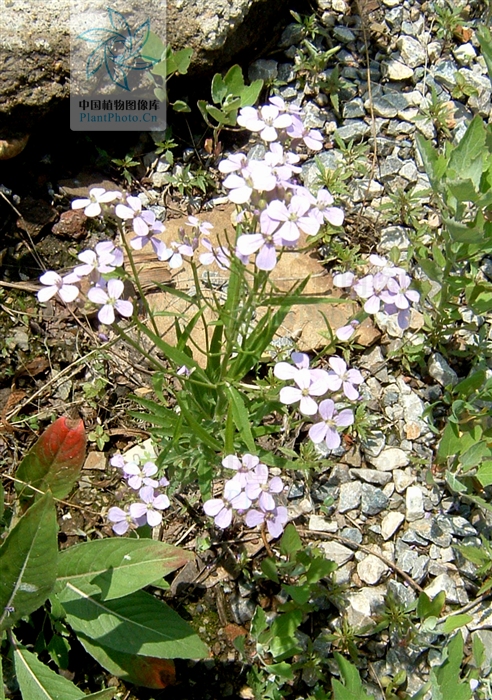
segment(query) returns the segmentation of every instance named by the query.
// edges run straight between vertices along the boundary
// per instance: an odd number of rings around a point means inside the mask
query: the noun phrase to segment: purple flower
[[[278,537],[282,534],[285,525],[288,521],[288,514],[287,509],[283,506],[278,506],[272,510],[267,511],[252,509],[246,514],[245,521],[248,527],[255,527],[265,522],[270,535],[274,538]]]
[[[128,530],[130,526],[134,522],[132,516],[128,513],[118,507],[111,507],[108,512],[108,519],[113,523],[112,528],[115,533],[119,535],[125,534]]]
[[[76,285],[81,279],[74,273],[62,277],[57,273],[53,271],[47,271],[40,278],[40,282],[46,286],[37,292],[38,301],[43,302],[47,301],[56,295],[65,303],[69,303],[75,300],[79,294],[79,289]]]
[[[338,391],[342,386],[345,396],[351,400],[355,400],[359,398],[359,394],[354,385],[359,384],[363,382],[363,378],[361,374],[358,370],[354,369],[347,370],[347,366],[344,360],[336,356],[329,359],[329,364],[332,370],[328,374],[329,389],[332,391]]]
[[[267,207],[264,213],[271,220],[277,224],[281,224],[277,231],[286,242],[296,242],[299,238],[301,231],[309,235],[314,235],[318,232],[320,225],[314,216],[306,215],[311,207],[310,201],[305,197],[298,195],[294,195],[287,207],[284,202],[277,200],[273,200]]]
[[[227,528],[232,523],[232,513],[233,509],[240,510],[246,510],[251,506],[251,502],[239,484],[233,480],[230,480],[225,483],[222,499],[215,498],[207,500],[203,506],[205,513],[210,516],[214,517],[214,521],[217,526],[223,529]]]
[[[364,311],[369,314],[374,314],[378,312],[380,308],[381,298],[381,294],[386,288],[386,286],[390,278],[381,272],[379,272],[374,275],[368,275],[357,282],[353,287],[354,290],[360,298],[368,300],[364,303]]]
[[[89,192],[89,198],[78,199],[73,201],[71,204],[72,209],[79,209],[84,208],[84,212],[87,217],[95,217],[102,213],[101,204],[102,204],[111,202],[121,197],[121,193],[116,191],[105,192],[107,191],[103,188],[92,188]]]
[[[126,205],[122,204],[118,204],[115,209],[115,213],[118,218],[125,220],[134,219],[135,217],[140,215],[142,207],[142,202],[138,197],[132,196],[128,196],[126,200]]]
[[[124,285],[122,281],[118,279],[110,279],[107,284],[107,291],[100,286],[93,287],[89,290],[87,295],[90,301],[103,306],[98,313],[98,318],[100,322],[107,325],[111,325],[115,319],[115,309],[121,316],[130,317],[133,312],[133,306],[131,302],[126,300],[121,300],[120,298],[124,290]]]
[[[410,277],[405,272],[399,272],[397,276],[389,279],[387,283],[387,291],[382,293],[381,296],[382,300],[388,304],[394,304],[398,310],[404,310],[409,308],[411,302],[418,302],[420,297],[419,293],[416,291],[408,288],[412,281]]]
[[[113,272],[115,268],[123,264],[123,252],[110,241],[103,241],[95,245],[95,250],[86,250],[82,252],[76,257],[85,264],[76,266],[73,272],[79,277],[91,276],[96,272],[96,282],[100,275]]]
[[[360,322],[356,320],[352,320],[348,325],[341,327],[335,331],[335,334],[339,340],[344,341],[348,340],[353,334],[356,330],[358,325],[360,325]]]
[[[326,399],[319,404],[319,414],[323,421],[313,424],[309,430],[309,437],[316,445],[324,440],[328,448],[331,450],[338,448],[342,442],[336,427],[346,427],[353,424],[354,420],[354,415],[351,409],[345,409],[337,413],[334,402],[330,399]]]
[[[237,255],[243,258],[248,256],[256,252],[255,264],[258,269],[266,271],[270,271],[274,269],[277,261],[276,246],[283,246],[284,240],[279,233],[270,234],[264,233],[256,233],[254,234],[241,234],[237,240],[236,249]]]
[[[276,178],[272,173],[270,168],[265,162],[252,160],[248,162],[247,166],[241,170],[241,176],[231,173],[223,182],[223,186],[230,190],[228,197],[229,200],[237,204],[244,204],[250,200],[253,191],[261,192],[274,190],[276,183]]]
[[[145,486],[140,489],[139,494],[142,502],[134,503],[130,505],[130,515],[136,520],[142,519],[144,515],[149,526],[154,527],[158,525],[162,522],[162,515],[159,511],[168,508],[170,504],[168,497],[164,494],[155,495],[154,489],[150,486]]]
[[[206,235],[208,235],[209,231],[214,228],[213,224],[205,221],[201,222],[197,217],[193,216],[188,216],[188,222],[185,223],[185,225],[194,227],[198,228],[199,233]]]
[[[302,139],[307,147],[315,151],[321,150],[323,146],[323,135],[317,130],[311,130],[305,127],[300,117],[296,115],[292,115],[292,125],[286,129],[287,133],[292,139]]]
[[[124,467],[123,466],[124,476],[127,478],[128,484],[133,490],[139,490],[144,485],[146,486],[157,487],[160,483],[154,479],[149,478],[158,472],[158,470],[156,465],[150,461],[145,463],[141,469],[136,463],[126,463]]]
[[[141,250],[146,245],[150,242],[158,259],[166,249],[166,244],[155,236],[161,233],[165,230],[165,226],[161,222],[157,220],[154,212],[146,210],[142,212],[140,216],[136,217],[133,222],[133,227],[136,237],[130,240],[131,247],[137,250]]]
[[[206,266],[215,262],[221,270],[230,268],[230,253],[227,247],[219,246],[214,248],[211,242],[208,239],[202,238],[201,243],[209,252],[200,254],[199,259],[201,264]]]
[[[333,278],[333,285],[339,288],[351,287],[354,282],[356,278],[353,272],[347,271],[349,272],[335,274]]]
[[[312,397],[324,395],[329,390],[328,374],[321,369],[314,377],[310,369],[299,369],[293,377],[297,387],[285,387],[280,390],[280,401],[285,404],[290,404],[300,402],[299,411],[305,415],[315,415],[319,407]]]
[[[247,453],[242,456],[241,461],[235,455],[227,455],[222,461],[222,466],[225,468],[234,470],[237,472],[231,480],[236,483],[243,489],[248,481],[250,473],[258,466],[265,466],[259,464],[259,457]]]
[[[276,504],[272,494],[278,494],[282,492],[284,488],[282,480],[278,477],[274,477],[268,481],[268,469],[266,465],[260,464],[247,476],[248,480],[245,487],[246,494],[251,501],[258,499],[258,506],[264,511],[269,511],[274,510]]]
[[[317,219],[321,226],[326,221],[332,225],[337,227],[342,226],[344,219],[344,212],[340,208],[331,206],[333,202],[333,198],[329,192],[324,189],[320,189],[317,194],[316,204],[312,211],[313,216]]]

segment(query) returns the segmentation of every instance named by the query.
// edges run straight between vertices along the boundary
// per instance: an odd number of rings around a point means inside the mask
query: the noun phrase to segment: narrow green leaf
[[[181,414],[195,434],[202,442],[213,450],[221,452],[223,448],[223,445],[208,433],[194,417],[191,411],[187,407],[181,397],[177,393],[176,398],[181,410]]]
[[[0,482],[0,520],[2,520],[4,514],[5,508],[5,498],[3,485]]]
[[[459,428],[457,424],[452,422],[448,422],[442,434],[437,453],[438,460],[445,460],[447,457],[459,454],[461,445],[460,438]]]
[[[4,687],[3,676],[2,659],[0,654],[0,700],[5,700]]]
[[[233,418],[237,429],[241,437],[251,454],[256,454],[256,449],[255,442],[251,430],[249,414],[245,405],[242,396],[233,386],[227,387],[227,392],[230,398]]]
[[[39,660],[36,656],[21,645],[16,643],[14,649],[14,666],[17,680],[24,700],[78,700],[88,697],[78,688],[70,681],[52,670]],[[112,698],[115,691],[108,692],[104,697]]]
[[[29,508],[11,531],[0,549],[0,631],[13,626],[20,618],[34,611],[43,604],[55,585],[58,553],[56,512],[51,494],[47,493]]]
[[[70,547],[61,552],[59,556],[57,583],[63,585],[70,582],[88,595],[100,595],[102,600],[108,600],[125,596],[137,591],[182,566],[195,557],[192,553],[162,542],[151,540],[137,540],[125,538],[115,538],[113,539],[95,540]]]
[[[486,64],[490,79],[492,82],[492,36],[490,30],[484,25],[482,24],[477,27],[476,33],[481,47],[481,52]]]
[[[58,596],[67,614],[67,621],[79,637],[88,639],[120,652],[167,659],[172,658],[205,658],[209,655],[207,648],[193,630],[177,613],[164,603],[142,590],[121,598],[103,602],[99,596],[89,596],[69,582]]]

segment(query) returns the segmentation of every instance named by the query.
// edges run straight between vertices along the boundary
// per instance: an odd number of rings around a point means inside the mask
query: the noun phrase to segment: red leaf
[[[16,475],[18,479],[44,492],[49,488],[55,498],[65,498],[71,490],[79,475],[85,459],[86,443],[86,435],[83,421],[79,419],[74,420],[66,417],[60,417],[50,426],[45,431],[24,458],[18,468]],[[32,490],[22,484],[16,484],[16,488],[20,493],[20,498],[25,502],[32,499],[35,494]]]
[[[161,659],[153,657],[138,656],[134,656],[127,668],[127,679],[136,685],[154,689],[161,689],[175,683],[176,678],[175,673],[175,666],[172,660]]]

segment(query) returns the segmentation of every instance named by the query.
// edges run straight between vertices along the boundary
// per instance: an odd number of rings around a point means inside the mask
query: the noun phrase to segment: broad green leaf
[[[278,573],[275,561],[272,557],[268,557],[262,560],[261,567],[262,573],[270,580],[276,582],[274,583],[279,583]]]
[[[477,314],[481,314],[488,313],[492,306],[492,285],[485,283],[474,283],[470,288],[470,293],[467,293],[467,302],[472,309]]]
[[[447,648],[448,652],[448,656],[446,660],[436,671],[436,676],[439,686],[444,698],[451,698],[454,700],[469,700],[472,696],[472,692],[469,684],[460,680],[460,673],[463,656],[463,638],[460,631],[450,641]]]
[[[175,682],[175,668],[173,660],[122,653],[106,647],[101,644],[96,644],[91,640],[80,638],[79,640],[87,652],[96,659],[96,661],[113,675],[118,677],[125,681],[136,685],[154,689],[162,689]]]
[[[86,445],[86,437],[84,425],[81,419],[74,420],[64,417],[60,417],[52,425],[48,427],[24,458],[18,468],[15,476],[20,480],[43,491],[51,490],[53,497],[63,499],[69,494],[79,475],[85,459]],[[21,484],[15,484],[21,501],[32,500],[36,493]]]
[[[268,673],[271,673],[284,679],[285,680],[294,680],[294,677],[291,665],[285,662],[279,662],[281,663],[271,664],[268,667]]]
[[[71,583],[67,583],[59,598],[67,614],[67,621],[81,639],[87,639],[119,652],[166,659],[173,658],[205,658],[209,655],[207,648],[189,625],[177,613],[164,603],[151,595],[142,591],[138,591],[122,598],[104,601],[98,596],[89,596]]]
[[[476,476],[484,488],[492,484],[492,460],[484,461],[478,470]]]
[[[220,124],[227,125],[231,126],[235,124],[235,117],[231,120],[231,116],[229,112],[225,112],[212,105],[207,104],[206,109],[208,114]]]
[[[444,171],[444,167],[440,163],[438,152],[433,147],[430,141],[427,141],[421,134],[417,134],[416,137],[417,146],[423,162],[425,170],[434,189],[440,192],[439,181]]]
[[[244,82],[242,70],[240,66],[236,64],[231,67],[227,72],[224,78],[224,82],[227,87],[228,93],[235,96],[240,96],[241,93],[244,87]]]
[[[312,595],[312,590],[310,584],[305,584],[303,585],[300,584],[296,585],[284,585],[283,587],[285,591],[289,594],[295,603],[301,606],[305,604],[309,599]]]
[[[462,179],[458,180],[454,180],[447,183],[449,190],[456,199],[460,202],[474,202],[478,196],[477,191],[471,179]],[[480,177],[481,175],[481,167],[480,169]]]
[[[116,538],[112,539],[95,540],[70,547],[61,552],[59,556],[57,583],[64,585],[69,582],[81,589],[87,595],[100,595],[102,600],[108,600],[128,595],[154,582],[187,563],[195,557],[192,553],[162,542],[151,540],[137,540],[125,538]]]
[[[155,97],[161,102],[165,102],[167,99],[167,93],[165,88],[158,87],[154,89],[154,91]]]
[[[270,644],[270,652],[275,661],[282,661],[299,652],[301,649],[295,635],[295,633],[302,621],[303,615],[302,610],[294,610],[282,614],[275,618],[271,626],[272,638]]]
[[[223,100],[226,96],[228,92],[228,88],[223,79],[220,73],[216,73],[213,78],[211,85],[211,91],[212,99],[215,104],[221,104]]]
[[[303,548],[302,542],[298,533],[294,525],[291,523],[286,527],[279,544],[279,547],[282,554],[290,557],[293,554]]]
[[[475,116],[469,124],[465,133],[457,146],[452,151],[449,161],[449,169],[453,170],[458,174],[460,178],[466,179],[470,177],[470,169],[473,168],[473,163],[482,157],[485,144],[485,130],[483,121],[479,116]]]
[[[142,49],[141,54],[142,58],[146,60],[155,62],[160,61],[165,51],[165,45],[162,41],[158,35],[151,31],[148,35],[147,39]]]
[[[181,100],[176,100],[172,105],[173,110],[177,112],[183,113],[187,113],[191,112],[191,109],[187,103]]]
[[[443,216],[443,221],[450,236],[454,242],[467,243],[479,243],[483,240],[483,236],[474,226],[470,226],[454,219],[451,219]]]
[[[70,681],[55,672],[38,660],[38,658],[21,645],[15,644],[14,653],[14,665],[17,680],[24,700],[78,700],[85,699],[112,700],[115,694],[115,689],[106,689],[93,694],[87,695]]]
[[[466,397],[470,396],[471,393],[479,389],[485,381],[486,375],[484,370],[480,370],[475,372],[471,375],[460,382],[454,387],[454,394],[459,395]]]
[[[438,460],[445,460],[447,457],[459,454],[461,446],[460,433],[458,424],[452,422],[448,422],[442,434],[437,453]]]
[[[438,617],[440,614],[445,603],[445,599],[446,595],[444,591],[441,591],[431,600],[427,594],[423,591],[419,596],[416,611],[420,620],[424,620],[430,617]]]
[[[462,469],[466,471],[479,465],[484,456],[492,456],[490,448],[485,440],[479,442],[472,445],[460,456],[460,464]]]
[[[175,66],[174,72],[177,72],[182,75],[187,73],[191,60],[193,53],[193,48],[185,48],[173,53],[173,58]]]
[[[460,627],[469,623],[473,620],[473,615],[467,614],[461,614],[457,615],[453,615],[448,617],[443,624],[441,630],[442,634],[449,634]]]
[[[48,597],[55,584],[58,552],[56,512],[51,494],[47,493],[29,508],[10,532],[0,549],[0,630],[11,627],[22,617],[34,611],[42,605]]]
[[[338,568],[335,562],[319,557],[313,560],[306,573],[306,581],[311,584],[316,582],[334,572]]]
[[[373,696],[366,693],[363,688],[359,673],[356,667],[338,653],[334,652],[335,659],[339,667],[341,676],[343,680],[343,684],[336,679],[333,679],[332,684],[334,695],[334,700],[374,700]]]
[[[240,100],[241,98],[240,107],[250,106],[254,105],[258,99],[260,93],[262,89],[264,84],[262,79],[257,79],[252,83],[248,86],[245,86],[242,90],[240,94]]]

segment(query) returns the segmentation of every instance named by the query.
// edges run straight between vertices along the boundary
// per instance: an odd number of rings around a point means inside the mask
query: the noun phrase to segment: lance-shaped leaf
[[[22,646],[16,643],[14,650],[14,662],[16,677],[24,700],[82,700],[112,700],[115,694],[115,689],[107,689],[88,695],[68,680],[55,672],[39,661],[37,657]]]
[[[81,419],[73,420],[62,416],[54,422],[41,436],[22,461],[16,473],[18,479],[44,492],[50,490],[55,498],[64,498],[68,495],[79,475],[85,458],[86,444],[86,437],[84,425]],[[17,483],[16,487],[19,493],[21,501],[27,502],[33,499],[35,492],[22,484]]]
[[[95,643],[85,638],[79,638],[86,651],[95,658],[97,662],[112,674],[127,682],[153,689],[162,689],[175,683],[175,666],[172,660],[153,657],[136,655],[119,652]]]
[[[68,583],[58,596],[67,614],[67,621],[77,634],[80,640],[87,639],[105,647],[119,652],[167,659],[172,658],[204,658],[208,656],[207,648],[194,631],[178,614],[163,602],[142,591],[117,599],[102,601],[99,596],[89,596],[72,584]]]
[[[71,547],[60,553],[57,582],[61,584],[71,583],[88,595],[100,595],[101,600],[110,600],[128,595],[154,582],[187,563],[195,557],[192,553],[162,542],[143,539],[139,540],[115,539],[96,540]]]
[[[39,500],[23,515],[9,534],[0,550],[0,630],[10,627],[22,617],[34,611],[44,603],[54,586],[56,578],[56,568],[58,552],[56,512],[51,494],[48,493]]]

